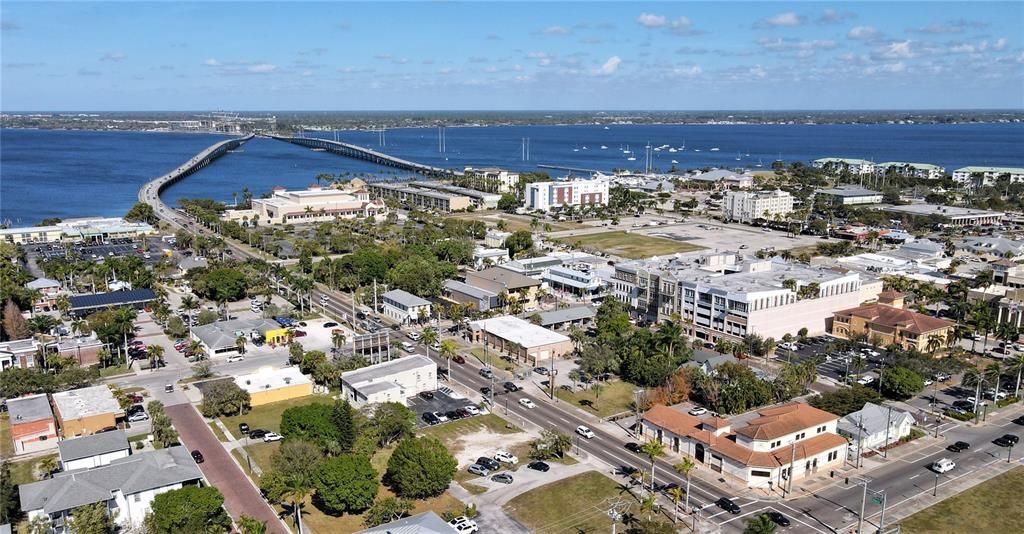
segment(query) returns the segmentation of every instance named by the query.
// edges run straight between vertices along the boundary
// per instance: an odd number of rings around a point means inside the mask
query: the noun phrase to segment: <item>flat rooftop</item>
[[[527,321],[514,316],[508,315],[470,322],[471,328],[483,330],[491,334],[526,348],[565,342],[571,340],[567,336],[533,324]]]
[[[244,390],[250,393],[275,389],[300,384],[311,384],[310,379],[301,373],[298,367],[289,367],[278,369],[264,367],[253,373],[234,377],[235,383]]]
[[[886,206],[881,209],[888,211],[906,213],[916,215],[938,215],[951,218],[968,217],[1003,216],[1005,213],[986,210],[962,207],[928,204],[906,204],[908,205],[890,206]]]
[[[843,187],[820,189],[816,191],[816,193],[834,196],[843,197],[874,196],[882,196],[881,192],[870,190],[869,189],[857,186],[843,186]]]
[[[96,415],[113,413],[120,415],[122,411],[119,404],[108,386],[100,385],[55,393],[52,394],[53,402],[63,420],[73,420]]]
[[[46,394],[38,394],[7,400],[7,406],[9,413],[9,420],[11,424],[20,424],[49,419],[53,418],[52,409]]]
[[[431,360],[423,355],[415,354],[362,368],[354,371],[343,373],[342,380],[358,388],[362,385],[389,379],[395,374],[428,367],[436,368],[436,364]]]

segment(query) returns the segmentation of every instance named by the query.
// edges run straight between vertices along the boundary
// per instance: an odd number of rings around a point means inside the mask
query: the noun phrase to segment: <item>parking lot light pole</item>
[[[933,489],[933,496],[934,498],[937,494],[937,486],[939,478],[939,473],[935,473],[935,481]]]

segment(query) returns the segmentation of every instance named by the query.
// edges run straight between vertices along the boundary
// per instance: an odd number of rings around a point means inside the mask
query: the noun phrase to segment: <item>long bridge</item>
[[[281,136],[269,136],[274,139],[314,149],[319,149],[347,157],[371,162],[380,165],[402,169],[433,177],[443,177],[462,176],[464,172],[431,166],[407,160],[360,146],[342,142],[318,138],[291,137]]]
[[[163,218],[174,219],[170,208],[164,204],[160,198],[160,194],[166,187],[179,181],[202,169],[218,158],[252,139],[256,135],[250,134],[244,137],[225,140],[210,146],[169,172],[146,183],[140,188],[138,196],[139,200],[152,206],[158,217]]]

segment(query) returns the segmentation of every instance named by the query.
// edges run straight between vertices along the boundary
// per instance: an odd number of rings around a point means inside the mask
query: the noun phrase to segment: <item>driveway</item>
[[[287,534],[288,530],[278,517],[274,509],[267,504],[248,478],[215,436],[201,416],[191,404],[178,404],[164,408],[180,436],[181,442],[190,450],[199,449],[204,456],[204,462],[199,465],[208,483],[216,487],[224,494],[226,507],[231,516],[236,520],[244,513],[265,522],[269,532]]]

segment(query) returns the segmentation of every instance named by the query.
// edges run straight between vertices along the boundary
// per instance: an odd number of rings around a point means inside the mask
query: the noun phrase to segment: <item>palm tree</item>
[[[196,299],[191,296],[184,296],[181,301],[181,308],[185,310],[189,313],[190,318],[188,322],[190,337],[191,335],[192,328],[191,311],[199,309],[199,303]]]
[[[347,341],[346,337],[342,330],[338,329],[332,333],[332,342],[335,352],[336,353],[340,352],[341,348]]]
[[[430,328],[426,328],[422,333],[420,341],[426,348],[428,358],[430,355],[430,350],[431,346],[438,342],[438,333],[434,330]]]
[[[652,489],[652,493],[642,500],[640,504],[641,506],[641,511],[647,513],[647,519],[650,521],[651,513],[657,510],[657,504],[656,495]]]
[[[998,362],[990,363],[985,369],[984,372],[985,381],[988,382],[989,380],[993,381],[995,385],[993,399],[998,399],[998,394],[999,394],[1001,378],[1003,371],[1002,365]]]
[[[684,506],[684,510],[689,511],[690,482],[692,471],[698,466],[693,459],[689,457],[684,457],[682,461],[674,465],[673,464],[673,469],[684,476],[686,479],[686,498]]]
[[[301,518],[302,512],[301,508],[305,500],[313,491],[309,484],[302,480],[301,477],[292,476],[287,478],[286,486],[287,488],[281,498],[290,501],[296,521],[298,534],[302,534],[302,520]]]
[[[974,387],[976,390],[974,398],[975,398],[973,409],[976,414],[980,396],[981,386],[984,381],[984,377],[977,367],[971,367],[966,369],[961,381],[961,387],[967,388]]]
[[[664,444],[658,441],[650,441],[641,446],[641,451],[650,459],[651,465],[651,489],[652,495],[655,491],[655,467],[657,458],[663,455],[665,448]]]
[[[62,315],[66,316],[71,307],[71,303],[70,298],[67,294],[62,294],[57,297],[56,302],[56,306]]]
[[[684,492],[682,488],[676,487],[672,487],[668,492],[669,495],[673,502],[674,517],[673,521],[678,523],[679,515],[679,502],[683,497]]]
[[[50,478],[53,473],[57,470],[58,464],[56,456],[51,456],[43,457],[36,465],[36,467],[45,478]]]
[[[126,307],[118,308],[114,313],[114,320],[123,336],[124,342],[124,349],[126,360],[128,349],[127,344],[128,342],[127,335],[134,332],[135,328],[134,321],[138,316],[138,312],[134,308]]]
[[[1020,387],[1022,374],[1024,370],[1024,353],[1017,353],[1005,360],[1006,370],[1010,372],[1016,372],[1017,375],[1014,396],[1015,397],[1019,398]]]
[[[775,534],[777,526],[774,521],[766,514],[759,514],[749,520],[744,530],[744,534]]]
[[[441,342],[439,354],[447,361],[447,375],[450,380],[451,374],[451,360],[455,357],[458,347],[454,340],[446,339]]]
[[[239,335],[235,341],[235,345],[240,355],[241,354],[245,354],[246,350],[247,338],[243,335]]]
[[[595,396],[595,401],[594,406],[597,410],[597,402],[604,387],[600,382],[594,382],[591,386],[591,390]]]
[[[926,351],[934,357],[935,352],[936,352],[945,345],[942,338],[937,335],[931,335],[928,339],[926,345]]]
[[[149,363],[151,371],[156,371],[158,362],[162,361],[165,350],[163,346],[154,344],[149,346],[148,349]]]

